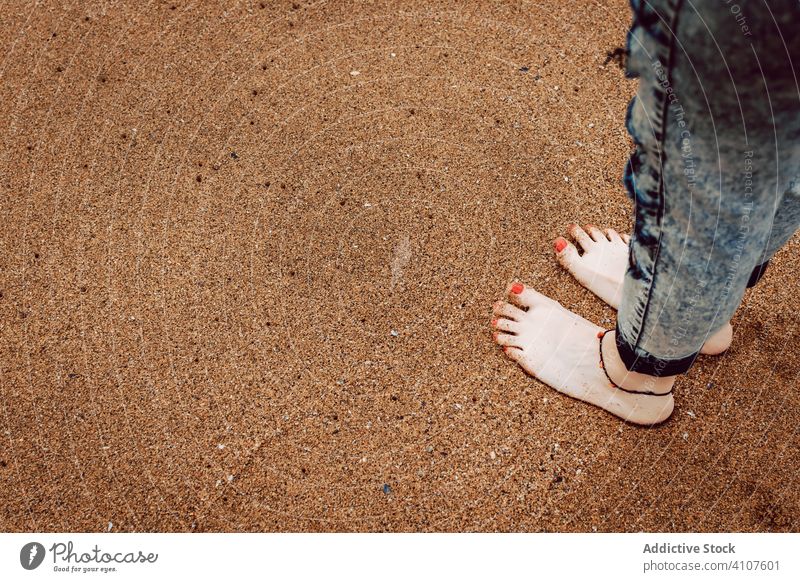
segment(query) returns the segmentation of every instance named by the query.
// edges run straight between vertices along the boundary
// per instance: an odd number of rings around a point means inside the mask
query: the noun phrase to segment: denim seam
[[[651,300],[653,289],[655,285],[657,267],[661,252],[661,240],[663,236],[663,230],[662,226],[665,204],[663,167],[664,169],[666,132],[669,111],[668,102],[668,94],[664,92],[662,100],[659,147],[660,151],[659,160],[659,182],[658,189],[659,207],[656,222],[659,229],[659,239],[656,254],[652,263],[650,281],[647,293],[647,299],[643,313],[639,320],[639,326],[633,346],[634,352],[641,349],[640,345]],[[669,25],[671,29],[667,68],[667,81],[672,87],[672,71],[674,66],[676,34],[680,10],[682,6],[682,0],[678,0],[675,4],[672,21]]]

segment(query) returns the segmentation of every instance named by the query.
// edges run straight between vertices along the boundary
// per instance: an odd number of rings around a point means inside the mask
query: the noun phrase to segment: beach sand
[[[0,226],[0,529],[90,531],[796,531],[800,522],[797,272],[798,237],[782,250],[735,317],[734,347],[721,358],[703,357],[677,386],[675,416],[656,430],[638,428],[547,388],[506,359],[491,340],[491,305],[514,278],[526,282],[600,325],[611,327],[615,315],[555,264],[551,243],[574,220],[630,231],[631,207],[620,182],[630,144],[623,117],[636,82],[624,78],[619,55],[630,19],[626,3],[508,2],[233,2],[227,9],[209,2],[97,3],[72,1],[48,6],[8,0],[0,32]]]

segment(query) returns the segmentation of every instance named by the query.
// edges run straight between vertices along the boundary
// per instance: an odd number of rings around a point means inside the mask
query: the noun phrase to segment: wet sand
[[[622,119],[636,83],[625,79],[614,50],[623,46],[629,19],[627,3],[496,2],[238,2],[227,8],[179,0],[113,6],[83,1],[44,6],[8,0],[0,32],[0,140],[0,529],[92,531],[796,531],[800,522],[797,273],[797,236],[778,256],[736,316],[734,346],[723,358],[703,357],[676,388],[676,413],[654,431],[625,425],[606,413],[558,394],[524,374],[495,348],[489,329],[491,304],[516,277],[603,326],[615,315],[556,266],[550,244],[573,220],[628,230],[632,209],[619,180],[630,145]]]

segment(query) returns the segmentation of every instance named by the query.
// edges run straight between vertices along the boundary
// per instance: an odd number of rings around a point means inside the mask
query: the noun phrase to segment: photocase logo
[[[37,542],[30,542],[23,546],[20,552],[20,562],[23,568],[27,570],[32,570],[41,565],[45,557],[45,549],[43,545]]]

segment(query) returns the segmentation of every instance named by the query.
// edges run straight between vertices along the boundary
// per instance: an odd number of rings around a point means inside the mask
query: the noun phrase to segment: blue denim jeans
[[[746,287],[755,283],[772,255],[791,237],[800,224],[800,33],[800,4],[795,0],[749,2],[745,0],[632,0],[634,22],[629,32],[627,76],[640,78],[637,95],[630,104],[626,124],[635,146],[625,170],[624,184],[635,205],[635,222],[616,330],[617,347],[628,370],[660,376],[687,372],[706,339],[729,321],[742,300]]]

